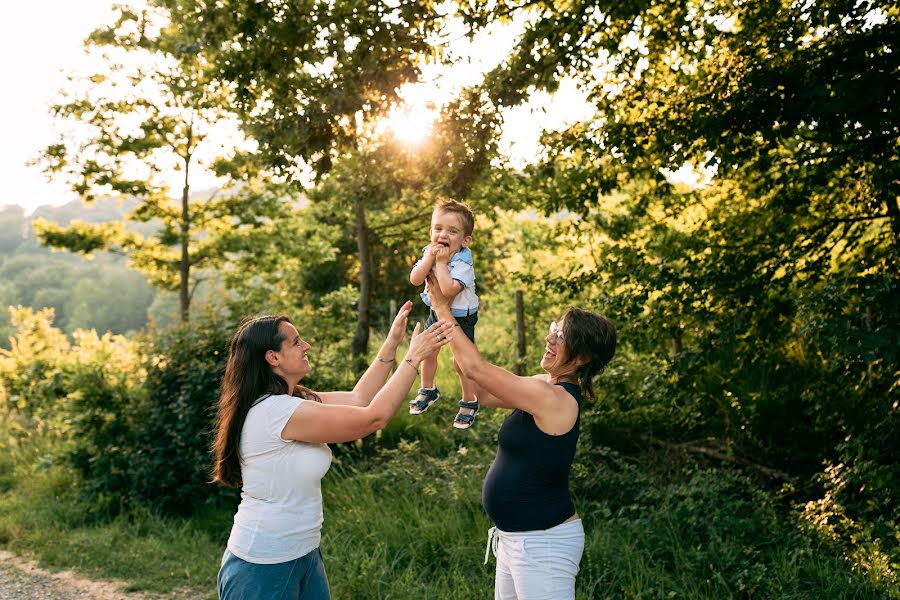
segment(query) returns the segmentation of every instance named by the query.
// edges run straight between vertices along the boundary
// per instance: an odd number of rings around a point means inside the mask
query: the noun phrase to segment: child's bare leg
[[[438,350],[431,355],[425,358],[421,364],[421,388],[414,399],[409,404],[409,410],[410,414],[416,415],[424,413],[435,402],[440,398],[439,393],[434,385],[434,380],[437,368],[437,362]]]
[[[476,382],[464,376],[455,360],[454,365],[458,373],[461,386],[461,390],[462,400],[466,402],[477,402],[477,398],[480,388]],[[458,413],[465,415],[471,415],[475,413],[475,409],[460,407]],[[464,421],[457,419],[454,423],[465,425]]]
[[[422,361],[421,366],[421,387],[426,388],[433,388],[436,373],[438,365],[438,354],[440,350],[437,350]]]

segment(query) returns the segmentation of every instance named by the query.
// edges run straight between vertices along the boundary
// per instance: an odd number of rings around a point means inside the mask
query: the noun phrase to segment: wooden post
[[[514,371],[518,375],[523,375],[526,352],[525,326],[524,319],[524,307],[523,292],[518,289],[515,293],[516,327],[517,333],[517,358]]]
[[[397,307],[397,303],[395,299],[391,299],[389,302],[389,307],[388,326],[393,323],[393,320],[396,315],[398,310]]]
[[[673,332],[671,342],[671,347],[673,358],[677,358],[681,354],[683,350],[683,337],[682,332],[680,329]]]

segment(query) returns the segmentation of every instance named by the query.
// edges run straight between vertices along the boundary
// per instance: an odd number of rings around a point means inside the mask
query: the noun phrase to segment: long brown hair
[[[292,394],[319,400],[318,396],[300,385],[294,390],[288,390],[288,385],[283,378],[273,372],[265,359],[266,352],[270,350],[279,351],[285,339],[280,330],[280,323],[285,322],[292,323],[287,316],[264,316],[243,322],[231,341],[219,399],[212,452],[214,457],[213,480],[229,487],[240,487],[242,483],[239,445],[243,426],[249,411],[257,400],[266,395]]]

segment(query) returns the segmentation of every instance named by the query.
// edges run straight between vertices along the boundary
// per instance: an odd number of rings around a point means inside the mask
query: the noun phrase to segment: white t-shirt
[[[303,556],[319,546],[323,519],[321,480],[330,467],[332,456],[330,448],[324,444],[312,444],[282,439],[281,433],[289,418],[304,400],[290,395],[276,395],[265,399],[250,409],[243,427],[240,441],[242,485],[241,499],[227,546],[233,554],[246,561],[259,564],[271,564],[289,561]]]

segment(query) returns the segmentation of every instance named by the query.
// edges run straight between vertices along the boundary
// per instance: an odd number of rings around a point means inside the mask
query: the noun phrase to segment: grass
[[[42,566],[54,569],[71,569],[88,578],[113,578],[127,581],[126,589],[165,594],[178,590],[175,597],[216,598],[215,588],[210,586],[218,567],[213,557],[220,555],[224,540],[221,534],[230,524],[230,516],[221,511],[216,514],[200,515],[195,520],[175,520],[144,511],[136,511],[109,519],[98,519],[91,514],[91,507],[78,499],[73,489],[72,475],[59,467],[53,467],[35,475],[33,479],[0,496],[0,542],[5,548],[23,556],[36,558]]]
[[[577,587],[578,599],[628,598],[632,599],[683,598],[875,599],[900,598],[896,588],[858,573],[840,551],[801,525],[794,510],[777,494],[740,473],[662,458],[652,454],[626,458],[602,447],[580,451],[573,484],[588,536]],[[488,414],[468,433],[452,430],[453,402],[441,402],[423,417],[399,416],[380,437],[380,443],[339,449],[331,472],[323,482],[325,517],[322,547],[334,599],[482,599],[491,595],[494,564],[482,565],[488,521],[480,505],[480,485],[491,459],[501,413]],[[209,509],[188,520],[167,518],[142,510],[103,519],[77,496],[72,473],[48,459],[53,445],[33,435],[26,444],[0,443],[0,545],[52,569],[70,568],[87,577],[126,580],[129,589],[169,598],[215,598],[215,578],[234,508]],[[0,429],[0,440],[11,437]]]

